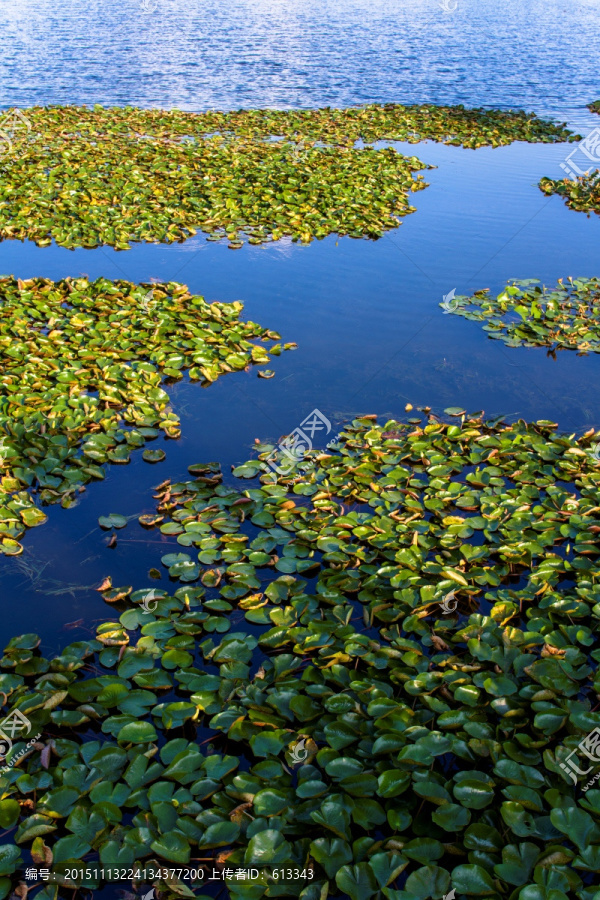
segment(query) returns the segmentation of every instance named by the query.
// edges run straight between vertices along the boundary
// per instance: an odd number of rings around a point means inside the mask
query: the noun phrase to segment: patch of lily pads
[[[556,179],[542,178],[539,184],[540,189],[547,195],[555,194],[564,198],[567,206],[574,210],[588,213],[592,212],[600,214],[600,172],[596,169],[575,178]]]
[[[22,551],[20,540],[26,529],[45,522],[46,514],[34,503],[71,505],[87,483],[104,477],[103,463],[128,464],[133,451],[158,437],[177,438],[180,432],[179,420],[169,405],[169,396],[161,383],[188,377],[206,387],[223,374],[267,363],[275,355],[296,345],[277,343],[279,335],[241,317],[242,303],[208,303],[177,282],[139,285],[124,281],[69,279],[57,282],[39,278],[23,281],[5,276],[0,279],[0,553],[15,555]],[[144,458],[151,463],[165,458],[164,450],[144,450]]]
[[[580,177],[559,179],[542,178],[539,184],[540,189],[548,196],[555,194],[563,197],[568,207],[577,211],[600,213],[600,173],[590,165],[590,171]],[[600,100],[588,104],[587,108],[594,113],[600,113]],[[579,139],[579,137],[570,139]]]
[[[271,110],[241,111],[227,115],[235,120],[234,131],[244,131],[249,127],[257,134],[267,135],[271,133],[293,136],[306,136],[315,140],[342,142],[360,140],[371,142],[379,140],[403,140],[413,143],[428,139],[473,149],[484,146],[505,146],[516,140],[531,142],[554,142],[578,139],[563,124],[556,124],[521,110],[505,110],[478,108],[469,109],[461,105],[454,106],[382,104],[373,104],[358,108],[285,111]]]
[[[552,351],[565,349],[577,350],[579,355],[600,352],[600,279],[568,278],[559,280],[555,288],[548,288],[535,279],[510,281],[497,297],[492,297],[487,289],[477,291],[470,297],[456,295],[451,312],[469,319],[485,323],[483,327],[489,337],[503,341],[509,347],[547,347]]]
[[[258,446],[259,457],[237,467],[226,479],[215,462],[190,466],[191,479],[157,486],[155,513],[141,516],[140,526],[157,529],[171,546],[161,559],[165,589],[152,588],[112,587],[109,578],[98,588],[115,613],[91,639],[70,645],[56,658],[42,658],[35,634],[11,640],[0,663],[5,710],[18,708],[42,737],[0,779],[0,821],[7,832],[1,862],[0,897],[8,896],[31,857],[60,873],[82,859],[113,867],[257,867],[262,875],[251,884],[228,881],[231,898],[294,897],[313,900],[339,895],[354,900],[438,900],[453,889],[457,897],[496,900],[600,900],[600,790],[568,776],[567,758],[600,723],[598,674],[600,478],[593,431],[578,438],[561,435],[552,422],[491,422],[453,407],[443,418],[425,414],[379,426],[372,415],[353,421],[325,452],[306,454],[303,474],[274,477],[264,462],[274,447]],[[267,875],[272,868],[309,869],[313,879],[283,885]],[[157,884],[167,897],[192,897],[191,888],[174,877]],[[36,898],[55,899],[59,887],[46,885]],[[583,754],[578,764],[595,771]],[[194,895],[206,898],[199,881]]]
[[[471,147],[506,145],[515,140],[550,142],[575,139],[566,128],[524,112],[389,104],[346,109],[289,110],[244,110],[229,113],[209,112],[200,114],[131,108],[37,107],[22,111],[29,125],[15,136],[14,151],[0,160],[0,238],[32,239],[40,246],[95,247],[104,244],[128,250],[131,241],[171,242],[185,240],[200,228],[216,240],[227,237],[233,249],[242,245],[242,234],[253,244],[288,236],[305,243],[332,233],[375,238],[399,224],[399,218],[415,210],[408,202],[409,193],[427,186],[417,172],[428,167],[415,157],[407,157],[390,148],[372,147],[377,140],[406,140],[414,143],[426,139]]]

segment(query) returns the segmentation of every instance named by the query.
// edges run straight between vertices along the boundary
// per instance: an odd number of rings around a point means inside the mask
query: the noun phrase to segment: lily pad
[[[163,461],[166,457],[165,451],[158,449],[154,450],[148,449],[144,450],[142,455],[145,462],[154,463]]]
[[[113,528],[118,529],[124,528],[127,524],[127,518],[120,514],[112,513],[108,515],[99,517],[98,522],[101,528],[108,530]]]

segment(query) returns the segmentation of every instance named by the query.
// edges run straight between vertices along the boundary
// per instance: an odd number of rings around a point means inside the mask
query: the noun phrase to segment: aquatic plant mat
[[[501,340],[508,346],[547,347],[552,351],[562,349],[577,350],[580,355],[600,352],[600,280],[580,278],[559,280],[555,288],[547,288],[534,279],[509,282],[506,288],[496,297],[490,296],[488,290],[477,291],[472,297],[455,296],[448,307],[446,301],[439,306],[447,307],[445,311],[484,323],[483,327],[489,337]]]
[[[169,406],[169,396],[161,385],[163,379],[180,380],[186,369],[189,378],[207,386],[223,374],[270,362],[269,352],[280,353],[279,335],[240,317],[243,303],[208,303],[200,296],[190,294],[186,286],[178,283],[137,285],[126,281],[71,279],[55,282],[41,278],[24,281],[0,277],[0,545],[0,553],[15,555],[22,551],[20,540],[26,528],[41,524],[47,516],[35,505],[33,492],[43,504],[58,503],[69,507],[87,482],[104,477],[102,463],[127,464],[133,451],[158,437],[179,437],[179,419]],[[165,457],[164,449],[146,449],[143,458],[156,463]]]
[[[596,169],[589,173],[572,179],[568,178],[555,180],[548,178],[542,178],[539,184],[540,189],[547,195],[556,194],[564,198],[567,206],[576,211],[592,212],[600,214],[600,172]]]
[[[426,186],[418,171],[428,167],[415,157],[406,157],[389,148],[355,147],[357,141],[430,139],[471,147],[504,145],[516,140],[555,142],[574,137],[563,127],[522,112],[428,106],[373,105],[354,109],[291,111],[261,110],[202,114],[130,108],[39,107],[23,110],[11,152],[0,157],[0,237],[34,240],[40,247],[55,242],[66,247],[109,245],[126,250],[132,241],[183,241],[200,228],[217,239],[227,236],[233,248],[241,246],[242,234],[255,244],[287,235],[305,242],[334,233],[359,237],[377,237],[399,224],[398,218],[414,211],[407,200],[410,193]]]
[[[165,589],[103,583],[99,589],[115,611],[93,639],[71,644],[56,659],[41,658],[35,634],[12,639],[0,664],[6,707],[24,713],[39,739],[1,778],[0,820],[8,833],[0,857],[4,898],[31,858],[60,873],[82,858],[115,868],[257,868],[261,874],[252,884],[227,879],[229,896],[424,900],[455,891],[457,896],[533,900],[599,900],[600,790],[586,783],[600,771],[598,692],[600,473],[592,431],[578,439],[560,435],[551,422],[504,424],[449,408],[446,422],[423,416],[378,426],[373,416],[355,420],[328,451],[304,457],[305,473],[274,479],[262,461],[273,448],[261,445],[259,456],[223,479],[216,462],[191,465],[191,480],[157,486],[155,518],[143,515],[140,525],[157,528],[170,544],[160,561]],[[191,896],[176,874],[161,884],[167,896]],[[283,885],[269,875],[274,868],[312,873]],[[37,897],[54,898],[57,888],[48,884]],[[16,740],[7,763],[25,746]]]

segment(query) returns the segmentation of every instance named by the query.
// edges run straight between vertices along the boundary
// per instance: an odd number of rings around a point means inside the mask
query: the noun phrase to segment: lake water
[[[109,573],[115,585],[149,586],[147,573],[175,539],[148,535],[133,520],[109,550],[97,516],[116,511],[132,517],[152,510],[151,487],[166,477],[183,478],[190,463],[218,459],[225,470],[251,456],[254,438],[276,439],[292,430],[316,406],[337,426],[360,412],[402,417],[406,403],[442,408],[457,405],[510,417],[551,418],[571,433],[600,425],[600,359],[559,352],[554,360],[543,350],[514,350],[487,339],[478,324],[443,314],[438,304],[452,288],[463,294],[484,286],[498,292],[507,279],[534,277],[551,284],[560,276],[600,275],[600,218],[571,212],[558,197],[546,198],[536,185],[542,175],[557,177],[570,145],[524,145],[469,151],[427,142],[409,150],[437,168],[424,174],[431,187],[412,196],[418,212],[404,219],[400,228],[375,242],[332,237],[305,247],[285,242],[231,251],[198,235],[180,246],[134,245],[131,251],[37,248],[31,243],[0,242],[0,273],[57,278],[83,273],[138,281],[178,279],[211,300],[244,300],[246,317],[278,330],[299,349],[274,360],[275,378],[265,382],[253,372],[226,376],[207,390],[183,382],[172,390],[173,404],[182,421],[182,439],[165,443],[167,462],[153,468],[137,456],[129,466],[108,468],[105,483],[92,485],[72,510],[49,507],[49,523],[26,534],[24,555],[0,564],[1,641],[26,630],[40,633],[47,654],[91,633],[97,623],[114,615],[93,589]],[[186,109],[351,105],[371,101],[426,102],[525,108],[565,121],[583,134],[600,123],[584,106],[599,97],[600,0],[501,2],[497,0],[448,0],[457,9],[446,13],[436,0],[253,0],[148,0],[149,12],[136,0],[121,3],[0,0],[1,68],[0,107],[65,103],[175,107]]]

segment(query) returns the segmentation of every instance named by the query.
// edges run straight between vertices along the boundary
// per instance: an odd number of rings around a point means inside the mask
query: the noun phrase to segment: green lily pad
[[[127,518],[121,514],[111,513],[110,515],[99,517],[98,522],[101,528],[106,529],[113,529],[111,528],[119,529],[124,528],[127,524]]]
[[[157,734],[155,729],[150,723],[144,722],[133,722],[124,726],[118,733],[118,740],[122,742],[138,744],[152,742],[157,739]]]
[[[160,449],[152,450],[149,449],[144,451],[142,455],[145,462],[154,463],[163,461],[166,457],[166,452]]]

